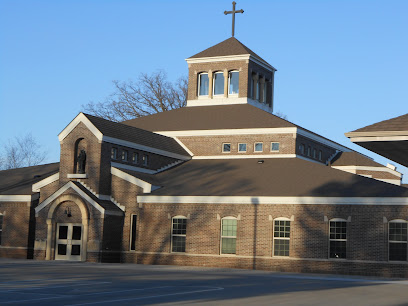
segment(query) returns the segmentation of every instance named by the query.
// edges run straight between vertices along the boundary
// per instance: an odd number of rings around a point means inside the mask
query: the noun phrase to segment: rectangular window
[[[275,220],[274,223],[274,236],[273,240],[274,246],[274,256],[289,256],[290,233],[290,221],[288,220]]]
[[[257,143],[255,143],[254,147],[254,151],[257,152],[263,152],[263,143],[261,142]]]
[[[121,157],[122,161],[128,161],[128,151],[126,150],[122,150],[122,155]]]
[[[229,73],[229,95],[239,94],[239,72],[237,71],[233,71]]]
[[[238,152],[246,152],[247,150],[247,144],[245,143],[241,143],[239,144],[238,145]]]
[[[111,149],[111,159],[117,159],[118,157],[118,149],[114,147]]]
[[[322,158],[322,150],[319,150],[319,159],[321,162]]]
[[[313,158],[315,158],[316,160],[317,156],[317,150],[315,149],[313,149]]]
[[[262,102],[265,103],[266,103],[267,87],[267,82],[266,79],[263,85],[262,92]]]
[[[236,254],[236,244],[237,224],[237,220],[235,219],[222,219],[221,228],[221,254]]]
[[[223,95],[224,93],[224,76],[223,72],[216,72],[214,75],[214,95]]]
[[[302,143],[299,147],[300,154],[304,155],[305,151],[305,145],[303,144]]]
[[[137,222],[137,215],[131,215],[131,219],[130,236],[130,249],[131,251],[135,251],[136,249],[136,240]]]
[[[138,163],[139,157],[138,153],[136,152],[135,151],[132,155],[132,163],[136,163],[134,164]]]
[[[260,79],[256,80],[256,100],[259,101],[260,101],[260,84],[259,80]]]
[[[407,261],[407,222],[389,222],[389,261]]]
[[[271,145],[271,152],[278,152],[279,150],[280,145],[279,142],[272,142]]]
[[[142,161],[144,166],[147,166],[148,164],[148,155],[143,155]]]
[[[329,249],[330,247],[329,254],[330,258],[341,258],[345,259],[346,257],[347,232],[347,221],[330,221],[329,242]]]
[[[222,152],[225,153],[230,153],[231,151],[231,144],[229,143],[224,143],[223,146]]]
[[[199,96],[208,96],[209,90],[209,78],[207,73],[203,73],[199,74],[198,82],[199,86],[198,85],[199,89],[198,92]]]
[[[307,156],[309,156],[310,158],[311,154],[311,148],[309,145],[307,148]]]
[[[172,219],[172,252],[185,252],[186,246],[186,231],[187,219],[185,218],[177,218],[177,217]]]
[[[0,245],[2,245],[2,239],[3,223],[3,214],[0,214]]]

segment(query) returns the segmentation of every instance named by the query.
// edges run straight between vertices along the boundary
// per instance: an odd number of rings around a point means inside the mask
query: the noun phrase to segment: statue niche
[[[77,158],[77,173],[82,174],[86,173],[85,172],[86,160],[86,154],[85,150],[82,149],[79,154]]]
[[[87,151],[87,144],[85,140],[86,139],[81,138],[76,141],[75,145],[74,166],[74,172],[78,174],[85,174],[86,172]]]

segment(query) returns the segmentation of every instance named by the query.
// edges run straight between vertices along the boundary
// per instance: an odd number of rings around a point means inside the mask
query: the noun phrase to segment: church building
[[[61,148],[60,163],[0,171],[0,257],[77,261],[205,266],[299,272],[314,272],[408,277],[408,259],[407,255],[408,189],[401,185],[402,174],[392,165],[385,166],[360,153],[281,118],[273,114],[275,68],[235,38],[231,37],[187,59],[189,73],[188,100],[185,107],[118,123],[83,113],[78,114],[58,136]],[[379,124],[379,129],[367,127],[347,134],[351,141],[407,166],[407,119],[406,115],[399,122],[405,122],[401,133],[397,133],[392,124]]]

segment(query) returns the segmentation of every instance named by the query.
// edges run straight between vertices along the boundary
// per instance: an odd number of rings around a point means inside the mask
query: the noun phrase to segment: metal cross
[[[233,10],[231,11],[224,11],[224,13],[225,15],[230,14],[232,14],[232,36],[234,36],[235,20],[235,13],[244,13],[244,10],[240,9],[242,10],[237,10],[236,12],[235,8],[236,2],[234,1],[232,2],[233,8]]]

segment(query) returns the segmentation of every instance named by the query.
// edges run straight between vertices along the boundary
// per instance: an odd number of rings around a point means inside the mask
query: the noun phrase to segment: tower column
[[[224,76],[224,97],[227,98],[228,96],[228,71],[229,70],[225,69],[223,74]]]
[[[209,87],[208,98],[211,99],[213,95],[213,75],[212,70],[209,70],[208,73],[209,83]]]

